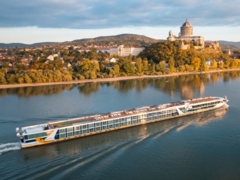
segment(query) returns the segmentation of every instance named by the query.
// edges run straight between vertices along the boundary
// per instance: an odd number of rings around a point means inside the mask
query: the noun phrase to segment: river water
[[[0,89],[0,179],[96,179],[122,180],[131,179],[206,179],[228,180],[240,178],[240,98],[239,94],[240,84],[240,72],[227,72],[221,73],[196,75],[162,78],[141,79],[103,83],[93,83],[61,85],[7,89]],[[137,107],[167,103],[196,97],[213,96],[224,96],[228,96],[230,106],[227,112],[223,109],[216,111],[145,125],[59,143],[21,150],[14,128],[88,115],[116,111]]]

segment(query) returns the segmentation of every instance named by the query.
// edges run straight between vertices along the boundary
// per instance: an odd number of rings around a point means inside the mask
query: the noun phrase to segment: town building
[[[97,52],[106,52],[110,54],[111,55],[115,55],[122,56],[122,57],[131,55],[136,56],[146,48],[142,47],[132,47],[134,46],[128,47],[124,47],[124,45],[121,45],[117,47],[95,47]],[[84,52],[83,51],[87,52],[91,51],[91,47],[86,47],[88,48],[82,48],[78,51],[80,52]]]
[[[197,43],[200,47],[204,48],[205,43],[204,42],[204,37],[202,36],[194,36],[193,33],[193,27],[186,19],[186,21],[180,28],[180,32],[178,36],[174,36],[172,31],[169,31],[169,36],[167,38],[168,41],[177,41],[175,40],[184,41],[191,41]]]
[[[213,41],[215,42],[205,42],[205,48],[209,48],[214,49],[216,50],[220,48],[220,45],[218,41]]]
[[[121,56],[127,56],[131,55],[136,56],[146,48],[142,47],[124,47],[124,45],[120,45],[120,46],[114,48],[110,48],[110,55],[114,55],[115,54]]]

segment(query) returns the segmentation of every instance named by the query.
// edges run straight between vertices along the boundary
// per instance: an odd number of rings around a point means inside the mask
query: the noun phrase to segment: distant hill
[[[122,44],[126,46],[147,46],[153,43],[159,42],[162,41],[166,41],[164,40],[159,40],[147,37],[147,36],[132,34],[119,34],[121,35],[111,36],[104,36],[93,38],[80,39],[69,42],[65,42],[59,43],[57,44],[65,44],[72,45],[89,46],[94,45],[101,46],[115,46],[122,45]],[[15,47],[28,47],[44,45],[49,44],[53,44],[57,42],[42,42],[40,43],[29,44],[17,43],[9,43],[11,44],[0,43],[0,48]]]
[[[4,48],[15,47],[30,47],[44,45],[49,44],[53,44],[56,42],[41,42],[39,43],[30,44],[16,43],[10,43],[8,44],[4,43],[0,43],[0,48]]]
[[[221,40],[219,42],[222,50],[224,51],[228,51],[229,49],[233,52],[236,51],[240,51],[240,42],[225,41]]]
[[[240,48],[240,42],[236,42],[228,41],[219,40],[219,43],[223,45],[230,45],[239,46]]]
[[[121,35],[109,36],[104,36],[93,38],[79,39],[72,41],[68,42],[56,43],[59,44],[77,45],[84,46],[89,46],[93,45],[100,46],[115,46],[122,45],[122,44],[126,46],[150,46],[148,45],[158,42],[162,42],[166,40],[159,40],[151,38],[146,36],[134,34],[119,34]],[[29,47],[45,45],[54,44],[57,42],[41,42],[39,43],[30,44],[16,43],[9,43],[11,44],[0,43],[0,48],[9,47]],[[222,50],[226,50],[230,49],[232,51],[240,51],[240,42],[235,42],[229,41],[219,40],[220,45],[222,49]]]
[[[123,44],[126,46],[145,46],[161,41],[165,41],[163,40],[159,40],[147,37],[147,36],[132,34],[119,34],[121,35],[111,36],[103,36],[94,38],[90,38],[77,40],[71,41],[74,43],[76,43],[83,46],[88,46],[95,45],[102,46],[119,45]]]

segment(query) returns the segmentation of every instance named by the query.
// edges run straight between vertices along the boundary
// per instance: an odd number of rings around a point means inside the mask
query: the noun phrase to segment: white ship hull
[[[227,98],[215,97],[208,97],[206,98],[200,98],[160,105],[143,107],[139,108],[116,112],[105,114],[100,114],[92,116],[83,117],[66,120],[65,121],[51,122],[44,124],[19,128],[16,129],[20,138],[22,148],[27,148],[42,145],[83,137],[117,130],[150,123],[167,120],[178,117],[187,116],[193,114],[200,113],[217,109],[224,107],[228,109]]]

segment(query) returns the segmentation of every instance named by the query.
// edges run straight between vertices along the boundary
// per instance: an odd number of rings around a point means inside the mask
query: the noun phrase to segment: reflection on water
[[[122,81],[103,82],[87,83],[83,83],[76,85],[72,84],[64,85],[57,85],[34,87],[27,87],[7,89],[0,89],[0,96],[6,96],[7,94],[12,95],[16,95],[20,97],[28,97],[42,95],[48,95],[59,94],[66,90],[71,90],[75,87],[77,87],[80,93],[86,96],[91,95],[91,94],[99,91],[100,86],[110,86],[119,91],[123,93],[127,92],[135,88],[137,92],[141,92],[150,86],[158,90],[163,91],[173,97],[174,92],[180,92],[183,99],[189,99],[194,97],[194,91],[198,91],[201,94],[203,94],[205,90],[205,86],[209,84],[217,84],[221,78],[225,82],[229,82],[227,81],[238,79],[240,75],[240,71],[233,71],[231,72],[227,72],[207,74],[177,76],[160,78],[147,78]]]
[[[66,84],[68,85],[54,85],[46,86],[28,87],[14,88],[4,89],[0,89],[0,96],[12,95],[16,95],[20,97],[29,97],[43,95],[47,96],[57,94],[59,94],[66,90],[70,90],[74,88],[74,85],[70,84]]]

